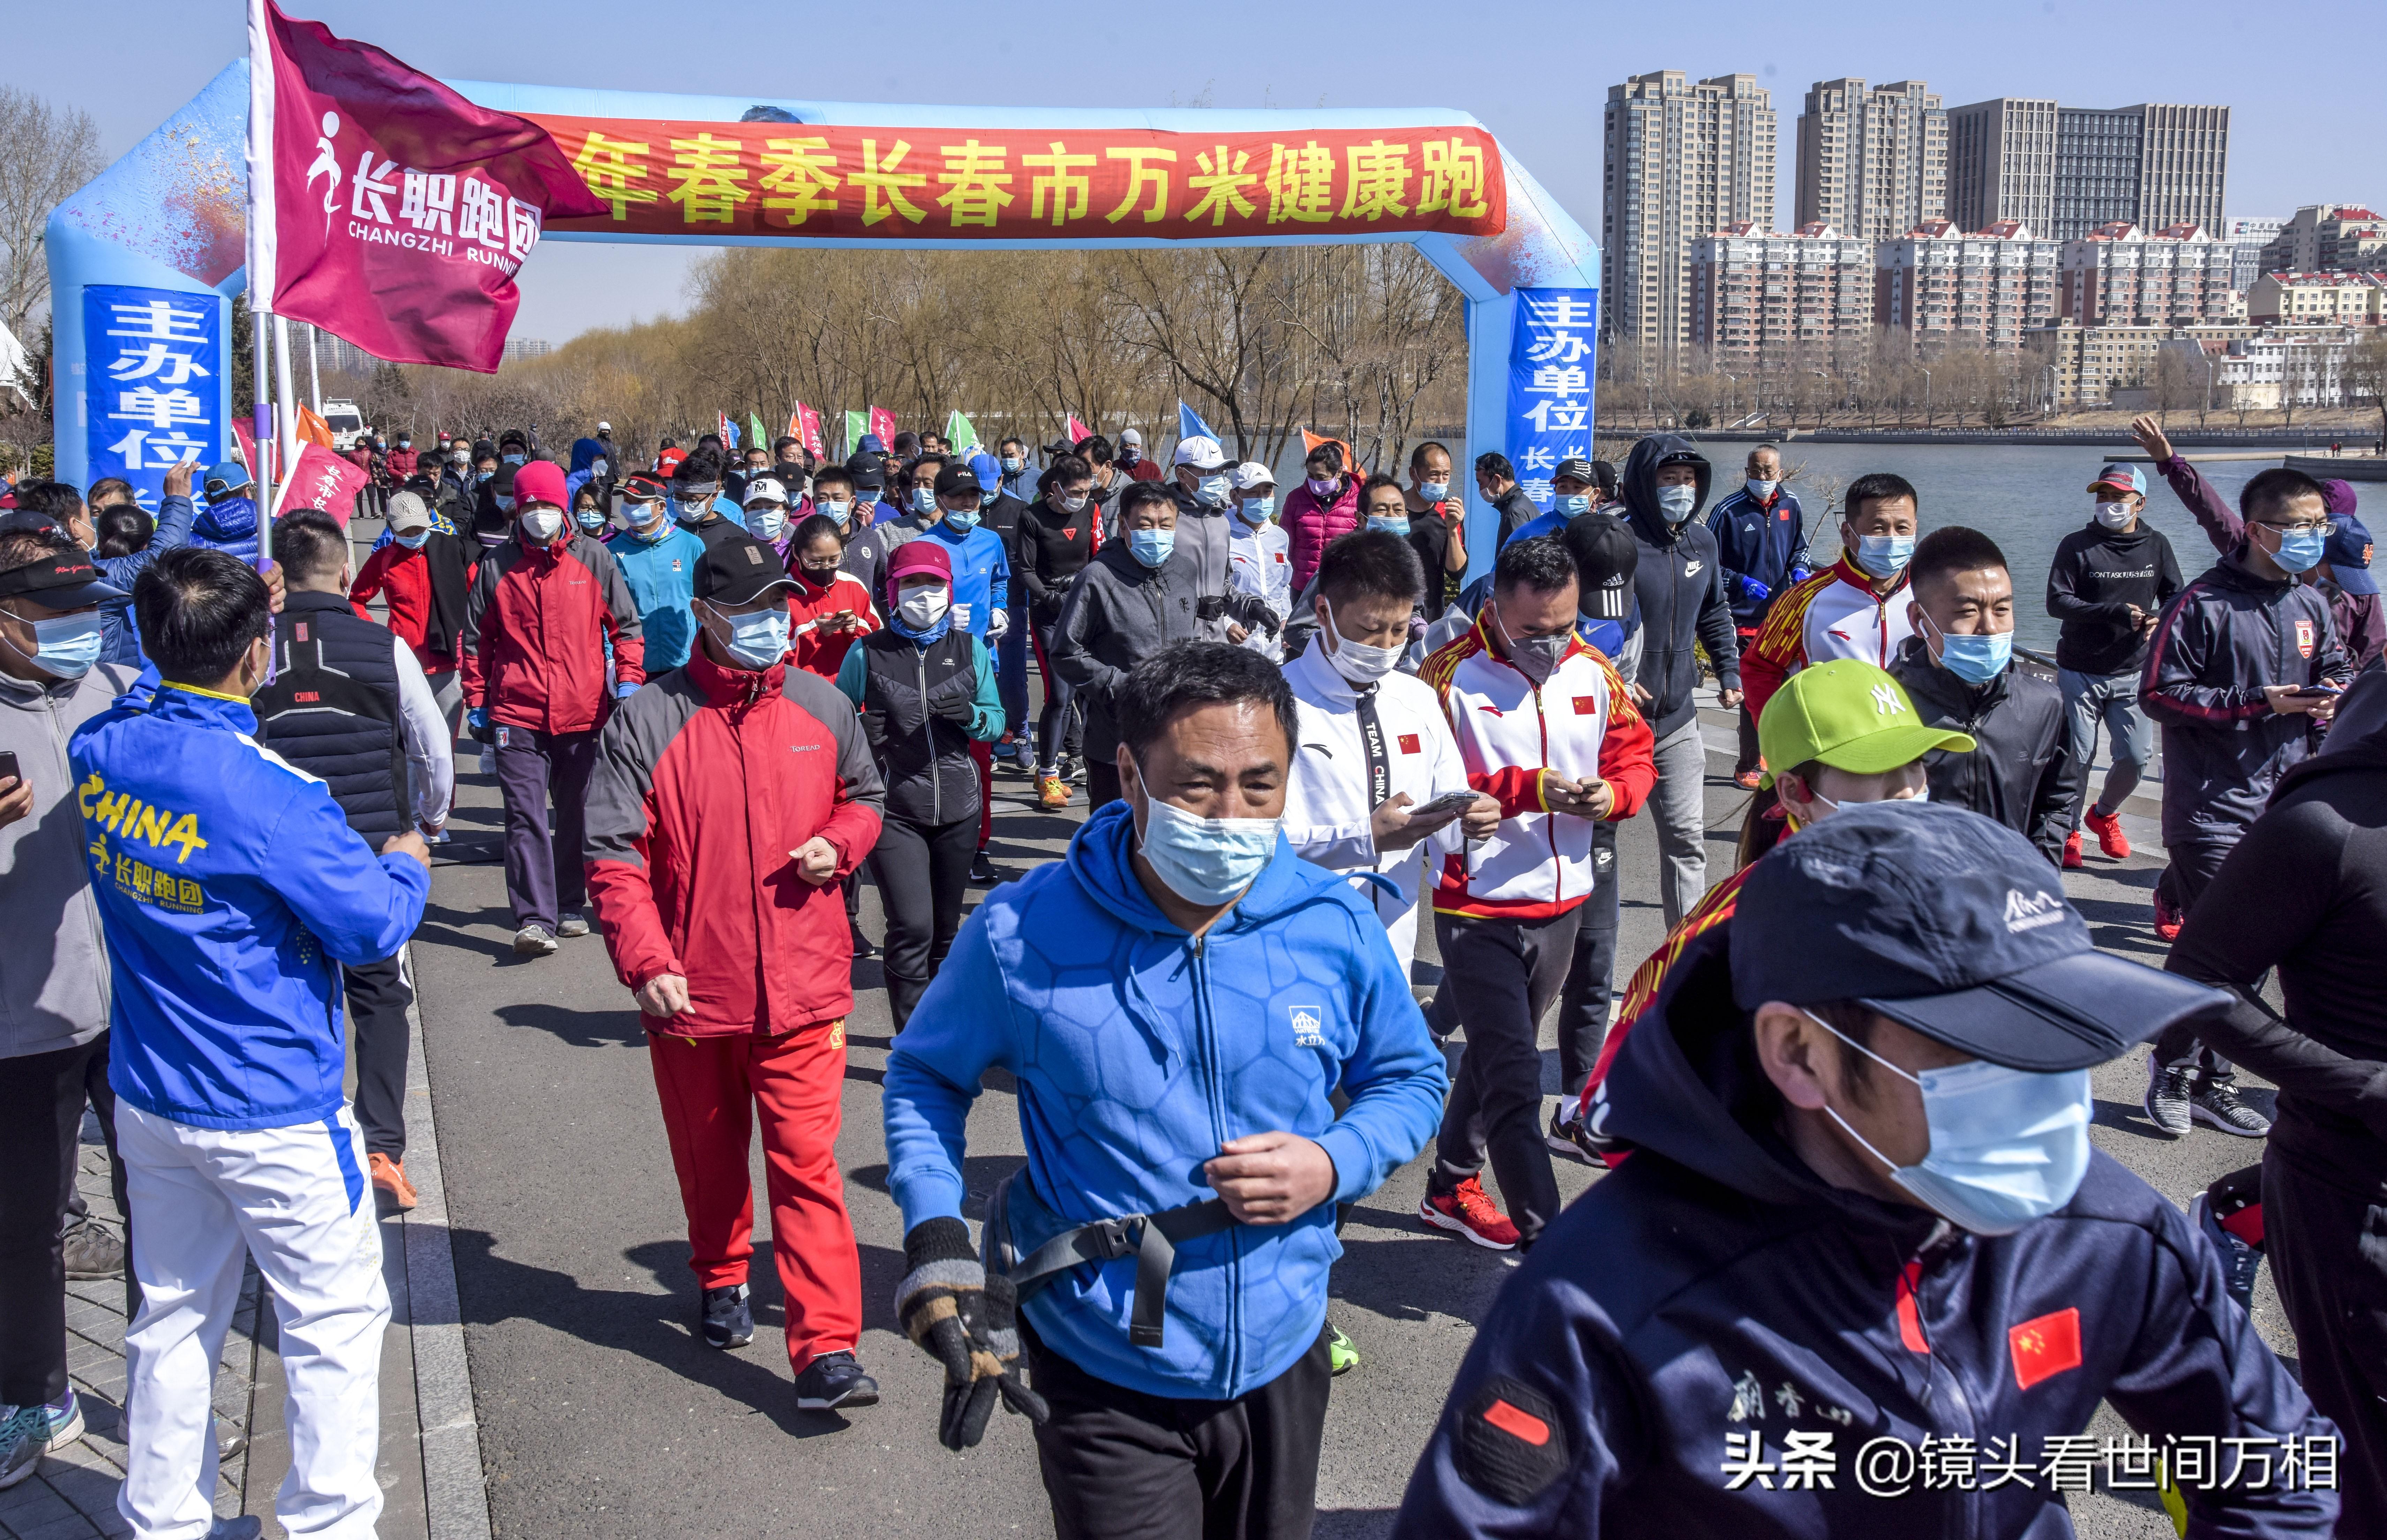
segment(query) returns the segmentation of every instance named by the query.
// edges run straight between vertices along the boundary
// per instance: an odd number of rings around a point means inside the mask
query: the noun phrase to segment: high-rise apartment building
[[[1827,224],[1810,224],[1792,235],[1771,233],[1738,222],[1692,243],[1691,336],[1717,365],[1794,360],[1799,346],[1826,345],[1841,335],[1863,335],[1873,322],[1872,243],[1845,237]]]
[[[2215,322],[2229,314],[2235,252],[2230,243],[2215,239],[2195,224],[2179,223],[2150,234],[2128,221],[2115,221],[2080,239],[2063,243],[2061,317],[2091,328],[2105,325],[2191,326]]]
[[[2002,98],[1950,108],[1950,216],[1960,227],[1979,228],[2002,219],[2020,220],[2047,239],[2076,240],[2110,222],[2128,221],[2152,230],[2190,222],[2214,232],[2223,227],[2229,109],[2226,107],[2149,104],[2109,109],[2069,108],[2043,99]]]
[[[1690,340],[1691,246],[1722,227],[1744,222],[1760,231],[1773,227],[1776,121],[1769,93],[1749,73],[1691,82],[1682,70],[1638,75],[1610,88],[1604,116],[1601,321],[1604,340],[1633,343],[1668,357],[1686,347]]]
[[[1846,78],[1816,82],[1806,95],[1798,124],[1797,216],[1800,224],[1826,223],[1852,239],[1886,240],[1924,221],[1946,216],[1948,192],[1948,121],[1939,98],[1922,81],[1901,81],[1867,88],[1863,79]]]
[[[1999,221],[1975,234],[1964,234],[1951,221],[1933,221],[1875,246],[1875,321],[1926,352],[1965,336],[1993,350],[2012,350],[2021,346],[2026,330],[2050,324],[2059,315],[2061,243],[2038,237],[2020,221]]]
[[[1949,175],[1948,219],[1960,230],[1982,230],[1999,221],[2015,221],[2037,233],[2052,229],[2057,103],[2052,99],[1999,98],[1948,110]]]

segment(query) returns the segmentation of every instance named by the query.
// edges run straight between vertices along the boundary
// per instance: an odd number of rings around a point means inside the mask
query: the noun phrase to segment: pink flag
[[[325,446],[305,442],[282,489],[275,518],[296,509],[311,508],[325,511],[346,527],[354,511],[356,496],[369,485],[366,473]]]
[[[890,448],[897,430],[895,417],[891,410],[875,406],[867,408],[868,419],[868,431],[878,437],[881,444]]]
[[[1073,447],[1093,435],[1092,430],[1072,413],[1067,417],[1067,434],[1068,441]]]
[[[235,416],[234,424],[243,463],[248,467],[252,480],[261,487],[276,479],[260,471],[259,451],[248,422]]]
[[[822,423],[818,410],[799,401],[789,422],[789,431],[802,441],[808,451],[815,457],[824,457],[826,452]]]
[[[252,256],[251,292],[271,292],[272,311],[322,327],[379,359],[496,372],[518,300],[513,277],[537,242],[545,218],[591,215],[605,210],[545,130],[518,117],[480,107],[373,45],[337,38],[320,23],[291,19],[264,0],[272,56],[270,98],[272,239]]]

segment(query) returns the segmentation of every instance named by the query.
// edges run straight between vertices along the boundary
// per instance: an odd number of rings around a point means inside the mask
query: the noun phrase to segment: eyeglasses
[[[2252,522],[2283,533],[2300,534],[2327,533],[2332,526],[2326,521],[2283,524],[2267,521],[2259,520]]]

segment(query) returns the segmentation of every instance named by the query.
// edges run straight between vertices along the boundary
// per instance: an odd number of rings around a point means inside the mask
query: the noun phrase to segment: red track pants
[[[746,1282],[753,1226],[753,1200],[748,1163],[755,1108],[759,1104],[774,1253],[783,1289],[786,1341],[792,1369],[800,1373],[820,1354],[856,1347],[861,1322],[858,1253],[835,1155],[846,1058],[843,1019],[774,1036],[745,1034],[688,1038],[657,1029],[668,1024],[648,1018],[650,1058],[688,1226],[692,1269],[703,1289]]]

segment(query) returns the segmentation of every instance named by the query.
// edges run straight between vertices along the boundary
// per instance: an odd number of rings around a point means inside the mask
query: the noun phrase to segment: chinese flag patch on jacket
[[[2018,1388],[2025,1390],[2052,1376],[2079,1367],[2082,1362],[2078,1308],[2068,1308],[2033,1319],[2011,1328],[2008,1334],[2014,1370]]]

